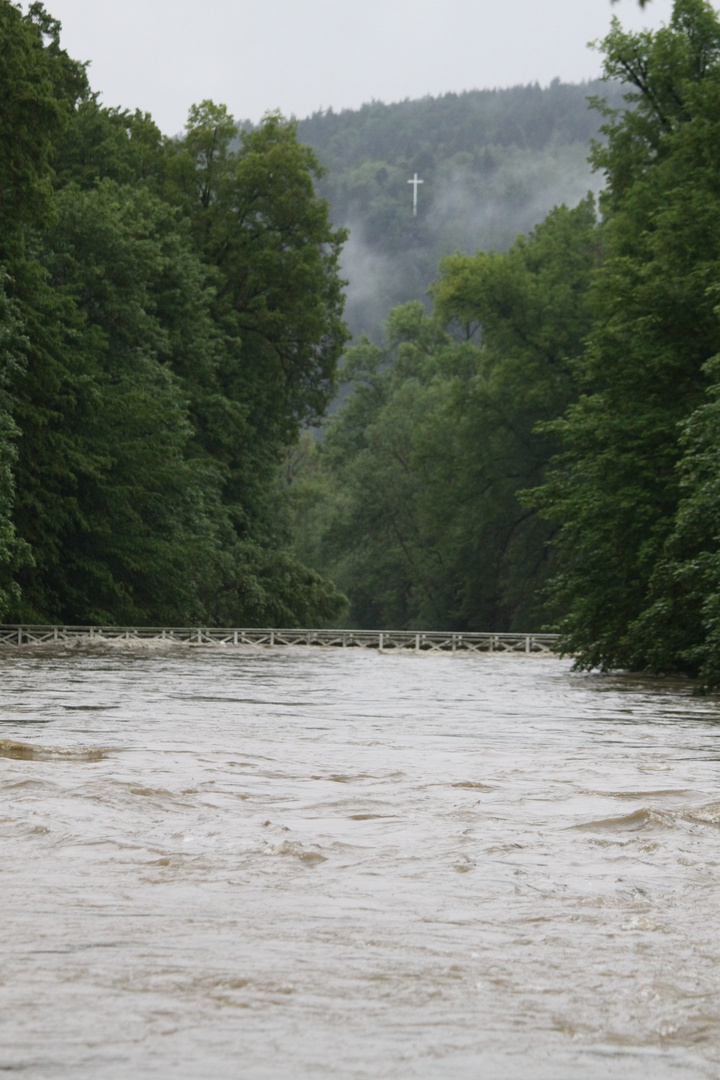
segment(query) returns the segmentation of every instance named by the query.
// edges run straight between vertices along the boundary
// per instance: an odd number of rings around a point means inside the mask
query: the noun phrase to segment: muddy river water
[[[128,649],[10,651],[0,657],[0,1075],[69,1080],[297,1080],[328,1078],[343,1080],[624,1080],[720,1076],[720,701],[693,698],[684,684],[573,674],[565,661],[535,656],[394,655],[358,650]]]

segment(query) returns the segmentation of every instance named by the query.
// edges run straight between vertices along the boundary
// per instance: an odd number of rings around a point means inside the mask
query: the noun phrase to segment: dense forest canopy
[[[522,149],[541,150],[550,142],[586,142],[597,133],[597,119],[586,108],[588,94],[597,94],[603,87],[603,83],[567,84],[556,78],[546,89],[536,83],[503,89],[474,90],[388,104],[375,101],[356,110],[320,111],[299,122],[299,133],[330,169],[333,176],[369,161],[381,161],[392,165],[412,162],[427,154],[447,156],[462,152],[473,153],[486,146],[516,146]]]
[[[335,392],[337,366],[347,340],[340,260],[347,233],[330,223],[356,220],[354,260],[363,244],[384,260],[385,275],[371,274],[379,306],[355,311],[377,328],[395,298],[423,297],[440,255],[476,243],[470,216],[495,219],[490,246],[507,246],[518,231],[542,217],[537,200],[538,176],[545,170],[544,189],[558,187],[563,171],[583,180],[572,195],[584,193],[587,176],[581,158],[596,126],[584,106],[589,87],[522,87],[317,115],[297,124],[270,114],[258,128],[237,124],[224,106],[206,101],[192,107],[182,138],[164,138],[148,114],[101,106],[89,83],[86,66],[71,59],[62,47],[60,24],[37,2],[28,7],[0,0],[0,349],[0,595],[3,618],[16,621],[306,623],[337,617],[345,602],[326,576],[310,569],[289,547],[294,505],[277,479],[278,465],[308,425],[317,425]],[[406,171],[421,168],[425,184],[418,220],[410,218]]]
[[[236,124],[225,108],[206,101],[192,108],[183,138],[164,139],[148,115],[101,107],[88,84],[85,67],[71,60],[61,46],[59,24],[36,2],[26,12],[5,0],[0,1],[0,336],[2,351],[0,534],[2,606],[5,620],[83,623],[308,622],[332,615],[343,606],[339,593],[291,556],[277,505],[276,471],[285,449],[305,424],[317,422],[333,393],[336,365],[347,339],[338,258],[345,234],[331,227],[326,202],[314,192],[319,168],[312,152],[297,141],[295,125],[273,114],[236,144]]]
[[[350,351],[347,371],[353,391],[331,423],[322,446],[307,446],[294,485],[299,549],[311,564],[333,574],[352,599],[351,617],[362,624],[529,630],[556,621],[564,647],[582,666],[699,674],[707,687],[720,684],[720,282],[720,21],[707,0],[675,0],[671,22],[657,33],[626,34],[617,19],[603,44],[605,79],[625,86],[624,100],[597,101],[603,123],[591,160],[604,181],[597,218],[591,196],[572,209],[559,208],[505,253],[458,254],[443,260],[432,291],[434,311],[412,302],[391,313],[384,342],[362,341]]]
[[[617,22],[605,42],[606,72],[633,84],[633,111],[606,114],[607,145],[597,148],[594,158],[609,180],[601,205],[606,219],[603,231],[605,255],[591,288],[595,319],[576,375],[582,396],[552,428],[564,449],[538,499],[545,514],[561,526],[556,548],[563,568],[554,581],[554,598],[567,644],[584,665],[695,672],[716,683],[720,676],[718,628],[719,586],[717,488],[720,443],[717,422],[717,386],[720,333],[718,297],[720,238],[720,22],[711,5],[701,0],[676,0],[670,26],[654,34],[628,35]]]
[[[524,87],[316,115],[299,125],[270,113],[257,128],[237,124],[225,107],[206,100],[192,107],[183,137],[165,139],[147,114],[103,107],[90,89],[86,68],[63,51],[59,26],[38,2],[26,11],[0,0],[0,610],[5,621],[307,625],[344,619],[357,626],[527,631],[554,624],[580,666],[694,674],[709,688],[720,682],[720,20],[707,0],[675,0],[671,23],[655,33],[627,34],[616,19],[604,43],[604,87]],[[378,332],[379,307],[358,309],[372,331],[347,348],[341,257],[353,216],[387,321]],[[532,161],[573,161],[600,126],[590,155],[597,182],[544,209],[509,181],[517,165],[533,187]],[[452,192],[455,180],[476,220],[516,192],[516,210],[478,251]],[[343,358],[346,395],[318,439]],[[423,200],[415,220],[407,180],[410,172],[424,173]],[[527,214],[524,236],[502,233]]]

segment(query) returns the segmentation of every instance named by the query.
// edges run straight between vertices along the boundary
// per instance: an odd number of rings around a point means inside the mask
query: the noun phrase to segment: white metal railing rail
[[[81,643],[101,644],[119,640],[140,643],[149,641],[200,646],[309,646],[331,648],[368,648],[382,651],[399,650],[422,652],[451,652],[552,654],[559,635],[542,633],[532,634],[518,633],[348,630],[248,628],[85,626],[11,624],[0,626],[0,646],[20,647],[30,645]]]

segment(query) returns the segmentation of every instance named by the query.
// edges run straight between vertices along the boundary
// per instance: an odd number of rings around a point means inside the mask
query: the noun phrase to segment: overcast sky
[[[634,0],[623,0],[611,7],[609,0],[45,0],[47,9],[62,22],[64,46],[75,59],[89,60],[92,88],[101,91],[104,104],[148,110],[168,135],[181,131],[190,105],[207,97],[226,104],[237,118],[257,121],[266,110],[279,108],[287,115],[305,116],[318,109],[356,107],[373,99],[386,102],[475,88],[501,87],[537,81],[544,85],[557,76],[569,82],[595,77],[601,65],[597,54],[587,48],[587,41],[604,36],[614,13],[630,28],[657,27],[669,18],[673,0],[654,0],[641,12]]]

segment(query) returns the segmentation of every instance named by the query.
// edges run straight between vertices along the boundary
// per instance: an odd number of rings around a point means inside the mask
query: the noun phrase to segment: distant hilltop
[[[507,146],[538,150],[553,142],[564,144],[589,141],[598,131],[597,113],[588,110],[588,97],[606,98],[612,105],[620,103],[622,90],[619,84],[596,81],[571,84],[556,79],[546,88],[536,83],[501,89],[472,90],[386,104],[375,100],[356,109],[320,110],[297,122],[301,141],[312,146],[328,167],[357,165],[368,160],[382,160],[395,164],[420,165],[419,156],[429,152],[450,155],[460,152],[474,153],[478,148],[490,145]]]

